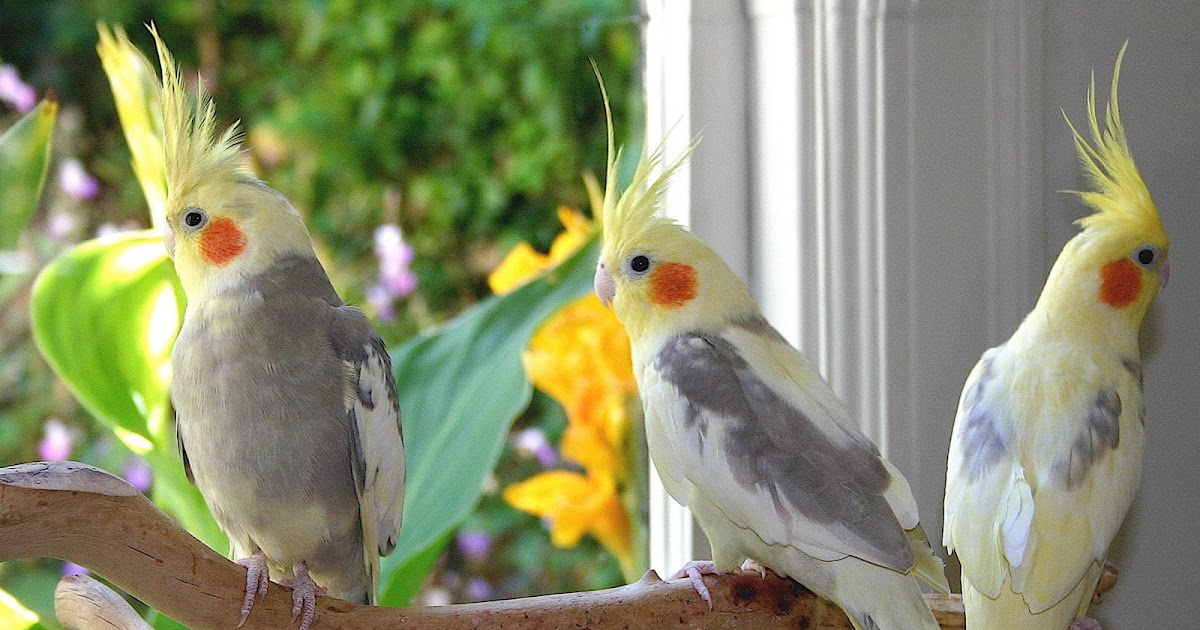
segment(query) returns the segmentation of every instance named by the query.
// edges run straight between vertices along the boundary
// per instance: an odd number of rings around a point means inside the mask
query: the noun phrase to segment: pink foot
[[[712,561],[689,561],[668,579],[679,579],[685,576],[689,578],[693,587],[705,602],[707,602],[711,610],[713,605],[710,591],[704,583],[702,577],[704,575],[718,575],[715,565]]]
[[[1069,627],[1069,630],[1102,630],[1101,625],[1094,619],[1085,617],[1081,617],[1074,620]]]
[[[255,602],[256,594],[260,601],[266,594],[269,581],[269,572],[266,561],[265,554],[260,550],[247,558],[236,560],[236,564],[247,568],[247,575],[244,600],[241,610],[241,615],[238,627],[243,626],[247,619]]]
[[[293,589],[293,623],[298,617],[301,621],[299,630],[309,630],[315,614],[316,597],[325,595],[328,590],[315,584],[308,574],[307,566],[304,561],[294,566],[294,578],[289,580],[282,580],[280,583]]]

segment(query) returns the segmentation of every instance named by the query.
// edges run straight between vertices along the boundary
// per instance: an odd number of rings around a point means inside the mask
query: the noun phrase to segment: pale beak
[[[1170,275],[1170,269],[1169,258],[1165,257],[1164,258],[1158,270],[1158,274],[1160,279],[1160,290],[1165,289],[1168,283]]]
[[[597,296],[606,307],[610,309],[616,290],[616,286],[612,277],[607,271],[604,262],[600,261],[597,266],[596,272],[594,278],[594,289]]]
[[[164,244],[169,257],[173,259],[175,244],[175,235],[171,226],[168,222],[164,230]]]

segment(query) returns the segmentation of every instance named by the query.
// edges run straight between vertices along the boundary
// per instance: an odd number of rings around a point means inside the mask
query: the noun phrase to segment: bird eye
[[[627,271],[633,275],[639,276],[645,273],[651,267],[651,260],[646,254],[635,254],[626,260]]]
[[[195,229],[200,227],[207,223],[208,218],[205,212],[198,208],[187,208],[184,213],[182,219],[183,224],[188,228]]]
[[[1139,264],[1144,267],[1152,267],[1156,262],[1158,258],[1158,250],[1152,246],[1147,245],[1139,248],[1134,252],[1134,257]]]

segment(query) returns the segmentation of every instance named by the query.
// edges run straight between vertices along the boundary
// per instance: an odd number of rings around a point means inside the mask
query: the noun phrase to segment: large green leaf
[[[23,117],[0,137],[0,225],[0,251],[14,249],[21,234],[37,207],[49,163],[52,132],[57,110],[57,103],[44,99],[39,105]]]
[[[127,446],[144,456],[154,475],[153,499],[188,530],[213,548],[224,552],[229,545],[212,518],[197,489],[187,481],[176,453],[169,406],[170,354],[185,306],[185,296],[162,245],[161,235],[154,232],[133,232],[83,243],[55,259],[41,272],[34,285],[31,301],[31,319],[34,337],[44,356],[88,411],[111,427]]]
[[[117,429],[118,435],[138,453],[146,450],[165,434],[166,426],[149,426],[148,420],[167,405],[170,376],[170,352],[185,304],[185,297],[163,248],[161,236],[150,232],[136,232],[85,242],[56,258],[40,273],[32,292],[31,307],[34,338],[45,357],[87,410]]]
[[[392,353],[402,410],[408,469],[404,522],[396,551],[383,562],[383,594],[392,593],[393,571],[441,540],[465,518],[480,497],[485,479],[495,467],[512,421],[529,403],[533,390],[524,372],[521,355],[539,325],[566,304],[586,294],[590,286],[599,246],[596,237],[544,276],[504,296],[492,297],[474,306],[442,330],[411,341]],[[401,603],[384,598],[385,605]]]

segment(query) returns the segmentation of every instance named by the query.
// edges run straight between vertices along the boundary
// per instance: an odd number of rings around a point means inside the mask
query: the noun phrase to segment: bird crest
[[[621,244],[640,240],[654,232],[683,232],[683,228],[672,219],[660,214],[661,203],[670,179],[685,163],[698,142],[694,141],[677,159],[664,166],[665,138],[651,151],[643,150],[629,185],[618,195],[618,168],[623,150],[615,147],[611,107],[602,79],[596,69],[605,108],[607,131],[607,162],[603,201],[600,206],[602,228],[607,248],[620,248]]]
[[[155,40],[162,73],[162,103],[166,168],[169,192],[178,195],[189,190],[200,182],[218,180],[256,180],[250,169],[247,158],[242,150],[240,124],[236,121],[217,136],[215,106],[200,81],[194,106],[187,95],[182,77],[172,55],[152,23],[149,28]]]
[[[1073,192],[1095,212],[1082,218],[1076,222],[1086,231],[1117,231],[1156,235],[1166,239],[1158,212],[1149,192],[1134,162],[1120,116],[1118,97],[1118,88],[1121,65],[1128,41],[1120,50],[1112,76],[1110,99],[1105,111],[1105,126],[1102,130],[1097,114],[1095,76],[1093,71],[1088,92],[1088,118],[1091,142],[1083,136],[1063,112],[1074,136],[1075,145],[1085,173],[1092,186],[1091,190]]]

